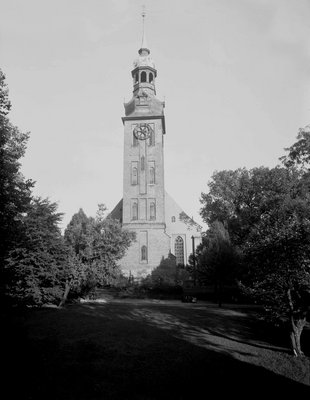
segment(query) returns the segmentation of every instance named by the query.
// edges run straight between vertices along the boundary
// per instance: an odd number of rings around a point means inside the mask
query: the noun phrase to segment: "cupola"
[[[138,52],[139,56],[134,62],[134,68],[131,73],[133,78],[133,92],[134,96],[139,95],[143,91],[150,95],[156,95],[155,84],[155,80],[157,73],[154,62],[150,55],[150,49],[149,49],[146,41],[145,24],[145,18],[146,14],[144,9],[142,15],[143,28],[142,31],[142,40],[141,47]]]

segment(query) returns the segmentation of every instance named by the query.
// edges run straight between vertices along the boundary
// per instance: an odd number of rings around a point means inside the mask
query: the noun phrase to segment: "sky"
[[[131,99],[133,91],[131,73],[142,39],[142,4],[146,7],[145,27],[148,45],[158,73],[156,83],[157,98],[165,101],[166,134],[165,139],[165,186],[167,191],[189,216],[205,227],[199,213],[201,192],[206,192],[213,173],[224,169],[251,168],[262,166],[273,167],[279,163],[279,157],[285,153],[284,149],[294,143],[299,129],[310,124],[310,0],[53,0],[1,0],[0,29],[0,67],[6,76],[12,108],[9,117],[11,122],[30,135],[26,154],[22,161],[22,173],[36,182],[34,194],[58,203],[58,210],[64,213],[62,228],[66,227],[73,215],[81,208],[90,216],[95,216],[98,204],[104,202],[110,212],[122,197],[123,183],[123,129],[124,103]]]

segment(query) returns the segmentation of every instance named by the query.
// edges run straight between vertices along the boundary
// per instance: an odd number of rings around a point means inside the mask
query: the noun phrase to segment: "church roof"
[[[133,117],[150,116],[150,117],[157,116],[164,116],[164,109],[165,103],[159,100],[154,96],[147,92],[142,90],[139,94],[135,96],[128,102],[124,104],[125,110],[125,115]]]
[[[123,203],[123,199],[121,199],[114,208],[107,216],[107,218],[115,219],[120,221],[121,223],[122,221],[122,213]]]
[[[186,225],[188,229],[193,228],[199,229],[201,232],[202,226],[196,222],[186,214],[183,210],[165,190],[165,202],[166,216],[168,217],[173,214],[177,215],[178,219]],[[122,198],[107,217],[118,220],[122,223],[123,200]]]

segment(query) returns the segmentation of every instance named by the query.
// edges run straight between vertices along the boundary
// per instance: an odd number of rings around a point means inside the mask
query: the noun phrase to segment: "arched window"
[[[144,244],[141,248],[141,261],[147,261],[147,246],[145,245]]]
[[[146,72],[144,71],[142,71],[141,76],[141,82],[146,82],[147,80]]]
[[[139,78],[139,74],[137,72],[135,75],[135,83],[138,83]]]
[[[138,206],[137,202],[134,202],[132,205],[132,220],[137,220],[138,218]]]
[[[150,167],[149,172],[149,183],[151,184],[155,184],[155,169],[152,165],[152,167]]]
[[[177,222],[176,221],[176,220],[175,216],[172,216],[171,221],[173,223]]]
[[[155,220],[156,218],[156,213],[155,202],[151,202],[150,205],[150,220]]]
[[[153,75],[151,72],[149,75],[149,83],[153,83]]]
[[[135,167],[133,167],[132,170],[132,185],[137,185],[138,183],[138,169]]]
[[[179,265],[184,265],[184,242],[182,237],[180,236],[178,236],[175,241],[175,250],[176,264]]]

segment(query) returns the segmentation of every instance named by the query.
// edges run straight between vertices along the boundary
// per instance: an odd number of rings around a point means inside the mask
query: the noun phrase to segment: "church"
[[[186,265],[189,256],[201,241],[201,231],[202,227],[190,218],[165,190],[164,177],[164,141],[166,134],[164,109],[165,103],[157,99],[155,84],[157,76],[155,65],[150,55],[150,50],[147,45],[144,29],[144,23],[145,13],[143,13],[143,31],[141,47],[138,52],[139,56],[135,61],[131,73],[133,81],[133,95],[130,101],[124,104],[125,114],[122,118],[124,129],[123,188],[123,197],[110,214],[111,218],[119,219],[123,228],[136,233],[136,241],[132,243],[124,257],[120,261],[120,265],[124,274],[140,278],[147,275],[171,254],[175,256],[177,265]]]

